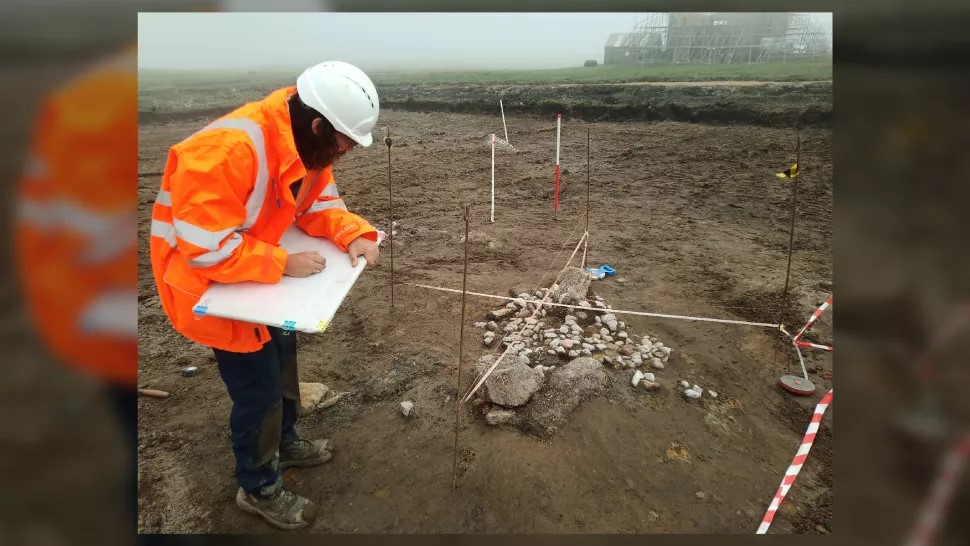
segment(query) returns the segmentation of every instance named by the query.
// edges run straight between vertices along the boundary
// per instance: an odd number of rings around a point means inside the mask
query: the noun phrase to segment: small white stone
[[[575,316],[571,315],[566,315],[564,319],[564,323],[567,324],[576,323],[577,319]]]
[[[631,359],[637,367],[643,364],[643,361],[640,355],[635,353],[631,358]]]
[[[602,343],[597,343],[595,346],[596,349],[600,351],[602,351],[606,350],[607,346],[606,344]]]
[[[644,376],[645,379],[652,382],[655,381],[655,377],[653,373],[651,372],[649,373],[645,373]]]
[[[496,322],[492,321],[491,321],[486,324],[486,328],[490,331],[494,331],[498,330],[498,326]]]
[[[547,352],[550,355],[556,355],[557,353],[555,349],[548,349]]]
[[[610,332],[607,328],[604,327],[599,331],[600,335],[605,337],[608,336],[609,336]]]
[[[581,307],[585,308],[589,308],[590,307],[590,303],[587,301],[583,300],[581,301],[580,301],[578,305]]]
[[[686,381],[683,380],[678,383],[684,388],[687,389],[691,388],[690,387],[690,383]]]
[[[665,366],[660,360],[656,358],[652,358],[651,361],[651,366],[655,369],[662,370],[666,367]]]
[[[717,392],[711,390],[707,390],[707,394],[712,398],[715,398],[715,400],[718,396]]]
[[[659,384],[653,381],[648,380],[645,378],[640,382],[640,387],[650,390],[653,390],[659,387]]]
[[[404,417],[408,417],[413,409],[414,405],[412,401],[404,401],[399,404],[399,409]]]
[[[655,342],[654,345],[656,348],[660,348],[664,347],[664,345],[663,343],[658,341],[659,342]]]
[[[602,322],[601,317],[598,315],[597,314],[594,318],[596,324],[601,324]]]
[[[704,391],[699,385],[695,384],[691,387],[691,389],[699,393],[703,393]]]
[[[684,392],[685,396],[689,398],[696,399],[701,397],[700,393],[691,389],[686,389]]]
[[[569,339],[564,339],[566,340],[562,340],[561,344],[565,349],[569,350],[573,348],[574,344],[573,340]]]
[[[595,301],[594,304],[597,308],[604,308],[607,306],[601,301]]]
[[[487,413],[485,419],[488,424],[494,426],[502,425],[508,423],[513,419],[515,415],[513,411],[508,409],[501,409],[498,407],[493,407],[493,409]]]
[[[571,358],[575,358],[579,356],[580,356],[580,352],[575,350],[572,350],[568,352],[568,356]]]
[[[477,322],[473,325],[477,328],[483,328],[485,327],[487,323],[485,322]]]
[[[628,334],[625,332],[621,332],[617,334],[617,337],[621,339],[628,339]]]
[[[637,387],[640,381],[644,378],[644,375],[640,370],[636,370],[633,375],[632,380],[632,386]]]
[[[588,350],[592,350],[595,348],[594,345],[591,344],[586,342],[583,342],[582,345],[583,348]]]
[[[531,317],[526,319],[526,324],[532,326],[534,326],[538,324],[539,320],[533,317]]]
[[[556,353],[560,355],[565,355],[567,352],[565,348],[561,346],[557,346],[555,349]]]
[[[559,328],[559,332],[563,334],[567,334],[570,332],[570,328],[568,326],[564,325]]]
[[[664,346],[659,349],[664,353],[665,356],[669,356],[672,350],[668,347]]]
[[[610,332],[616,332],[618,329],[618,325],[617,321],[613,320],[611,320],[606,322],[606,325]]]
[[[614,340],[614,338],[613,337],[609,335],[605,335],[602,339],[608,343],[612,343]]]
[[[588,349],[583,349],[581,352],[582,355],[587,357],[592,356],[592,351]]]
[[[621,321],[618,321],[618,326],[621,330],[626,329],[626,325],[625,322]]]

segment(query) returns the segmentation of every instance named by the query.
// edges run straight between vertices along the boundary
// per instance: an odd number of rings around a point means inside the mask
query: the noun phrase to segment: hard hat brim
[[[359,145],[364,147],[368,147],[372,144],[373,140],[372,133],[367,133],[363,135],[362,134],[359,138],[355,138],[355,139]]]

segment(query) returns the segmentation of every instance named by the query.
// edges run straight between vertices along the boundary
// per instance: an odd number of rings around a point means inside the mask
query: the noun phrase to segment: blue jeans
[[[236,353],[213,348],[219,370],[233,404],[230,417],[232,445],[236,462],[236,477],[240,486],[250,494],[265,496],[275,493],[282,487],[281,472],[278,465],[280,448],[298,438],[296,425],[299,409],[299,387],[296,354],[296,332],[289,332],[286,336],[280,328],[269,327],[270,339],[259,351],[248,353]]]

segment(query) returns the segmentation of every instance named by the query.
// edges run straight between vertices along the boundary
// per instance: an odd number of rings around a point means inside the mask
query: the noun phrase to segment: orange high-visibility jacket
[[[176,330],[197,343],[232,352],[257,352],[269,338],[266,326],[240,321],[193,314],[193,308],[211,282],[280,282],[288,254],[277,245],[282,235],[293,222],[309,235],[327,237],[343,250],[360,235],[376,242],[378,232],[364,219],[347,211],[335,185],[330,167],[308,173],[297,154],[286,101],[295,90],[293,86],[275,91],[261,101],[246,104],[172,147],[153,209],[151,231],[151,262],[161,304]],[[304,181],[295,200],[288,186],[303,177]]]
[[[135,49],[130,48],[119,55],[91,67],[44,98],[25,173],[19,184],[16,256],[26,304],[35,327],[46,347],[63,363],[116,385],[134,385],[137,380],[137,251],[136,214],[132,207],[137,191],[137,81]]]

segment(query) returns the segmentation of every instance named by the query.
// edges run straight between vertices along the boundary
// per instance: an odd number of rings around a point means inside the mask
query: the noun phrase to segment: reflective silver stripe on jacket
[[[208,267],[224,261],[243,241],[242,236],[235,232],[247,230],[254,225],[259,216],[268,190],[269,178],[267,155],[264,136],[261,127],[254,121],[244,118],[227,118],[215,121],[194,134],[190,138],[213,129],[235,129],[244,131],[250,139],[256,152],[257,170],[252,192],[246,202],[246,217],[242,225],[215,231],[211,231],[174,217],[174,224],[156,220],[152,220],[152,236],[162,237],[171,247],[177,247],[177,237],[196,246],[210,251],[188,261],[194,267]],[[155,203],[163,206],[172,207],[172,199],[170,191],[160,189]]]

